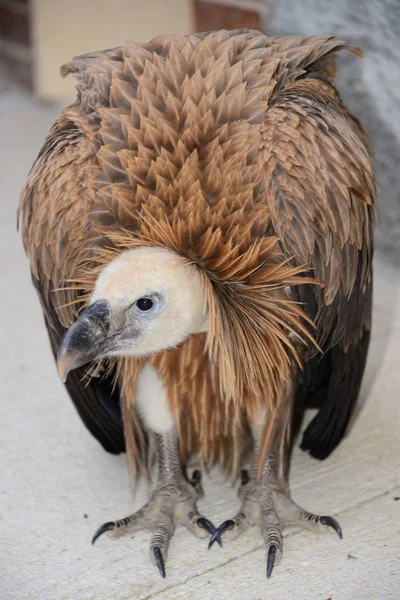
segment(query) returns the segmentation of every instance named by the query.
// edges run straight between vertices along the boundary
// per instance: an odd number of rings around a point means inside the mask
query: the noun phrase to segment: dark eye
[[[137,300],[136,304],[140,311],[146,311],[150,310],[153,306],[153,301],[149,298],[144,297]]]

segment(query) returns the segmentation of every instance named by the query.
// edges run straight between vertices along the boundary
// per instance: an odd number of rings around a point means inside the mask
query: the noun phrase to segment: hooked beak
[[[110,329],[110,307],[108,301],[104,300],[99,300],[90,305],[79,317],[76,321],[66,332],[63,338],[57,357],[57,365],[59,376],[64,383],[69,372],[105,354],[108,341],[108,336]]]

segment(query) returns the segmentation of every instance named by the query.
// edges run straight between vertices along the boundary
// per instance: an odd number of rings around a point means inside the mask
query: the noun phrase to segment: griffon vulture
[[[73,74],[78,79],[76,102],[64,110],[53,125],[32,168],[22,194],[19,218],[34,285],[38,291],[59,373],[85,425],[109,453],[127,452],[133,476],[152,467],[156,455],[159,467],[159,481],[148,503],[133,515],[102,525],[93,538],[115,528],[151,528],[151,555],[163,576],[169,541],[178,522],[200,538],[210,536],[210,542],[234,539],[253,524],[258,526],[265,543],[268,577],[282,555],[282,529],[288,522],[317,531],[331,527],[341,536],[340,526],[332,517],[315,515],[295,504],[288,487],[288,460],[300,417],[306,406],[319,409],[302,437],[301,447],[319,460],[328,456],[343,437],[357,399],[369,342],[372,280],[371,269],[375,180],[363,130],[342,102],[333,82],[336,52],[345,49],[358,52],[336,37],[268,37],[256,31],[240,30],[157,37],[147,44],[128,42],[121,47],[78,57],[62,67],[62,75]],[[215,464],[234,479],[241,475],[240,510],[217,528],[197,510],[196,503],[202,492],[199,469],[189,477],[186,466],[193,457],[203,469]]]

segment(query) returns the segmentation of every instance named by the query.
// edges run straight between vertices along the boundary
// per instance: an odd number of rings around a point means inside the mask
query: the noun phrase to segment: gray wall
[[[265,23],[264,30],[269,34],[311,34],[332,33],[347,40],[363,49],[365,56],[363,61],[343,52],[340,62],[337,81],[344,101],[361,120],[370,137],[380,187],[378,201],[379,222],[376,234],[376,248],[385,251],[387,258],[400,266],[400,0],[266,0]]]

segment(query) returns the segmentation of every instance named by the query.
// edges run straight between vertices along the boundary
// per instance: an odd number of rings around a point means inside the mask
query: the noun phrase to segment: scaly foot
[[[196,470],[193,474],[191,480],[187,481],[184,477],[171,476],[167,479],[161,479],[146,505],[138,511],[131,515],[119,520],[105,523],[94,533],[92,544],[105,532],[126,529],[130,531],[149,528],[153,533],[150,548],[150,555],[152,560],[157,566],[162,577],[165,577],[165,564],[167,557],[168,547],[177,523],[184,524],[197,538],[205,538],[211,533],[214,540],[221,544],[220,538],[213,524],[199,513],[196,506],[197,500],[204,495],[201,484],[201,472]]]
[[[247,472],[242,472],[242,484],[239,491],[239,495],[242,502],[241,508],[234,518],[223,522],[212,535],[209,544],[209,548],[223,535],[223,540],[232,540],[236,538],[253,525],[258,524],[265,543],[267,558],[267,578],[271,575],[274,565],[278,565],[282,555],[283,542],[282,537],[282,528],[288,524],[295,524],[319,532],[333,528],[342,539],[342,532],[339,524],[333,517],[316,515],[305,510],[292,501],[288,495],[277,489],[273,478],[264,475],[257,481],[248,477]]]

